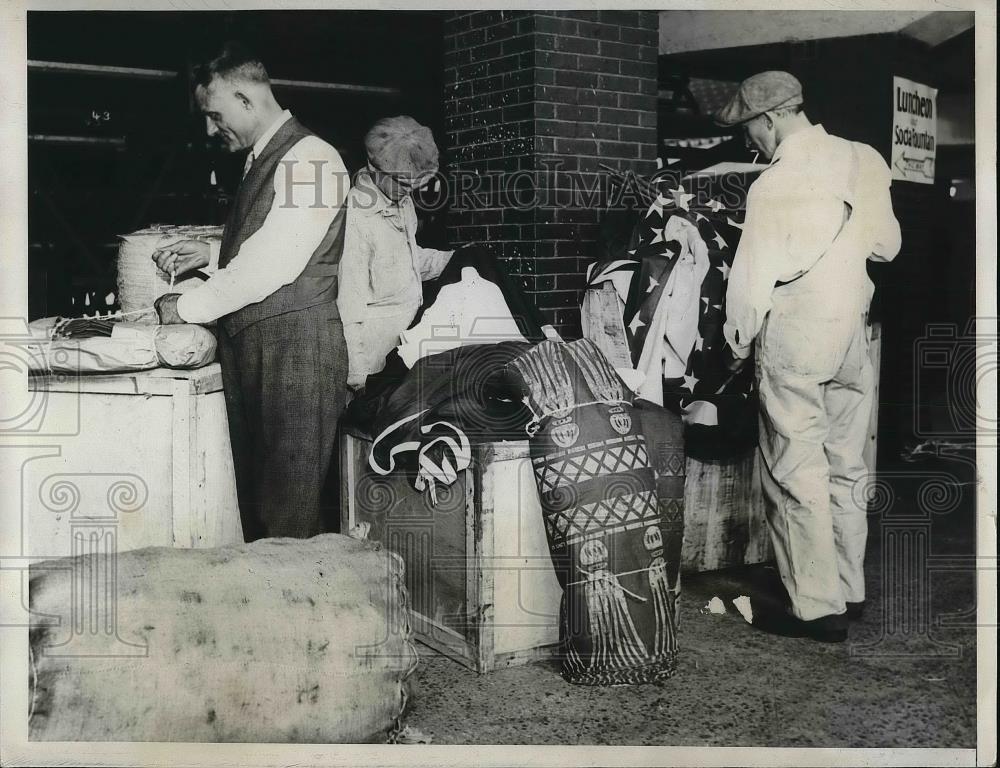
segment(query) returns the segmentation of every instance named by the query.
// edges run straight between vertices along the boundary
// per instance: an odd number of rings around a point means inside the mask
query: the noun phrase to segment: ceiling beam
[[[811,40],[876,34],[897,33],[929,16],[950,15],[946,12],[903,11],[701,11],[672,10],[660,12],[659,39],[659,51],[661,55]]]
[[[933,48],[974,27],[975,23],[975,13],[970,11],[939,11],[930,13],[904,27],[901,31],[902,35],[924,42]]]

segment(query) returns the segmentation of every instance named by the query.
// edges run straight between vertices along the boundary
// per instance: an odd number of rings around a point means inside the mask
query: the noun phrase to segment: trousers
[[[810,313],[802,303],[786,309],[777,303],[765,321],[757,344],[757,372],[760,401],[760,459],[766,514],[781,579],[789,594],[792,614],[805,621],[846,611],[845,602],[862,602],[865,594],[863,565],[867,535],[867,503],[863,491],[868,470],[863,459],[875,389],[875,373],[869,356],[870,332],[865,312],[825,314],[814,303]]]
[[[246,541],[272,537],[308,538],[335,528],[337,501],[331,470],[336,445],[337,423],[345,404],[348,360],[342,325],[333,302],[262,319],[232,337],[219,327],[219,351],[241,518]]]

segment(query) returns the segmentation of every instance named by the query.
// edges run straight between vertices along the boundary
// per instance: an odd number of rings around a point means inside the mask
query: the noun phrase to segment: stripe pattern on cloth
[[[649,337],[661,301],[677,300],[671,293],[671,277],[686,251],[679,234],[690,232],[707,248],[708,268],[702,279],[698,298],[697,329],[692,348],[679,351],[687,363],[682,377],[663,380],[663,404],[685,418],[689,455],[700,460],[721,460],[744,454],[757,444],[757,397],[752,360],[735,375],[728,370],[723,332],[728,277],[742,232],[747,180],[738,174],[724,174],[708,184],[681,180],[677,172],[662,172],[654,183],[659,195],[639,217],[632,236],[633,248],[588,268],[588,287],[597,288],[603,281],[612,279],[621,296],[624,284],[628,286],[622,313],[633,364],[638,365],[646,345],[660,341]]]
[[[674,675],[677,662],[677,601],[679,593],[679,556],[683,525],[683,466],[679,424],[672,447],[682,458],[670,460],[650,455],[642,414],[627,398],[627,391],[594,342],[583,340],[571,343],[541,342],[513,360],[509,367],[521,377],[527,403],[538,419],[539,429],[531,440],[532,463],[539,491],[551,557],[564,592],[561,610],[562,674],[570,683],[590,685],[630,684],[659,681]],[[657,468],[659,464],[679,471],[680,483],[661,485]],[[661,486],[671,495],[661,500]]]

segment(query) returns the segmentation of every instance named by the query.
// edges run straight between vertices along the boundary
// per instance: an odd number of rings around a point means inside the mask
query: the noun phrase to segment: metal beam
[[[37,60],[28,60],[28,70],[38,72],[114,77],[123,77],[153,80],[168,80],[175,79],[179,73],[175,71],[113,66]]]
[[[85,145],[108,145],[118,147],[124,147],[126,144],[126,138],[118,136],[87,136],[65,135],[35,134],[29,134],[28,139],[33,142],[53,144],[72,145],[78,146]]]
[[[37,60],[28,60],[28,70],[36,72],[112,77],[121,77],[152,80],[174,80],[180,75],[177,71],[49,61]],[[397,97],[401,94],[399,89],[390,87],[288,79],[272,78],[271,83],[273,87],[282,88],[368,94]]]
[[[337,91],[351,93],[361,93],[390,96],[400,96],[400,90],[395,88],[387,87],[311,81],[272,78],[271,83],[273,87],[312,90]]]

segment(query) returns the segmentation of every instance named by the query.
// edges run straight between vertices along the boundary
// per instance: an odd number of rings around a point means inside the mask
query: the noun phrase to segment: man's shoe
[[[846,602],[846,615],[849,620],[860,620],[863,615],[865,605],[865,601],[859,602]]]
[[[846,641],[848,636],[847,614],[830,615],[807,621],[804,621],[786,613],[759,613],[755,612],[752,623],[754,627],[769,633],[787,637],[806,637],[820,642],[831,643],[837,643]]]

